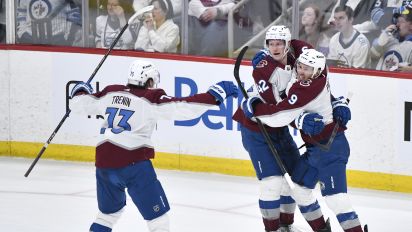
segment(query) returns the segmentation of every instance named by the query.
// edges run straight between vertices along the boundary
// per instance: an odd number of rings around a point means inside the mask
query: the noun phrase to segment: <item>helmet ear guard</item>
[[[133,61],[129,68],[128,79],[128,84],[139,86],[145,86],[148,80],[152,79],[155,85],[159,83],[160,81],[160,75],[157,69],[154,65],[153,63],[146,61],[140,60],[137,60]]]

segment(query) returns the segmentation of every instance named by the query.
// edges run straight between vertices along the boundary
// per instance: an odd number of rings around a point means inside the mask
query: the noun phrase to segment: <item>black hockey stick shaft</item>
[[[50,143],[61,127],[65,121],[69,116],[72,110],[68,109],[56,128],[55,128],[53,132],[40,151],[24,175],[26,177],[28,177],[32,170],[47,148]],[[102,65],[111,52],[118,41],[131,22],[133,22],[138,15],[136,12],[123,27],[115,39],[111,44],[109,48],[87,81],[87,85],[91,82]]]
[[[32,163],[29,168],[24,175],[25,177],[29,177],[28,176],[34,167],[37,163],[40,158],[45,151],[52,140],[69,115],[71,111],[70,109],[66,111],[66,113],[61,120],[58,125],[53,132],[40,151]]]
[[[264,136],[265,140],[269,147],[277,163],[280,168],[282,173],[291,189],[293,189],[294,185],[288,172],[280,157],[280,156],[271,140],[271,139],[268,133],[263,124],[259,118],[255,118],[259,128]],[[248,48],[248,46],[244,46],[246,47],[243,47],[238,56],[235,63],[234,72],[234,76],[239,87],[245,99],[249,98],[248,94],[242,84],[239,73],[240,66],[243,59],[243,57]]]
[[[91,84],[90,83],[93,79],[104,62],[107,58],[118,41],[124,32],[127,28],[129,24],[127,22],[126,24],[122,29],[110,46],[109,48],[102,59],[93,72],[87,81],[87,84]]]

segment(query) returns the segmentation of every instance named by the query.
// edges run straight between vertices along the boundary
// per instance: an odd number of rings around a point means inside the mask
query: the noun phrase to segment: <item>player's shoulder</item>
[[[166,95],[166,93],[163,89],[159,88],[152,88],[150,89],[146,89],[143,97],[147,99],[148,100],[153,103],[158,102],[161,97],[165,95]]]
[[[96,93],[95,96],[98,97],[102,97],[106,95],[111,93],[125,90],[127,87],[123,85],[110,85],[106,86],[103,90]]]
[[[266,55],[263,59],[261,59],[259,63],[256,66],[253,71],[254,72],[259,72],[267,68],[269,64],[269,59],[271,59],[270,55]]]
[[[128,88],[126,87],[128,86],[117,84],[113,84],[115,85],[109,85],[105,87],[102,91],[103,92],[107,92],[122,91]]]
[[[307,89],[311,89],[312,92],[314,88],[315,89],[323,89],[324,85],[327,84],[327,78],[325,74],[323,72],[319,77],[315,79],[304,80],[296,81],[293,85],[295,90],[296,89],[306,91]]]

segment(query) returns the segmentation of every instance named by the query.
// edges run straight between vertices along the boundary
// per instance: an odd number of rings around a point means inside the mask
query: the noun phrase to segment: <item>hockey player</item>
[[[239,108],[232,118],[240,123],[240,127],[243,146],[248,153],[253,164],[260,186],[259,206],[261,211],[264,225],[266,231],[275,231],[282,227],[282,230],[288,231],[293,223],[296,205],[294,200],[290,196],[290,191],[286,183],[283,179],[281,170],[278,165],[256,123],[245,116],[240,108]],[[299,40],[292,40],[290,30],[284,26],[272,26],[267,32],[265,37],[266,51],[259,52],[252,62],[254,67],[253,75],[254,81],[258,91],[264,102],[274,104],[280,102],[284,94],[287,84],[290,80],[293,66],[297,57],[301,54],[303,48],[311,48],[311,45]],[[272,141],[288,171],[293,170],[299,159],[300,154],[286,124],[276,128],[266,127]],[[317,217],[308,221],[312,228],[316,231],[326,227],[327,226],[319,208]]]
[[[92,89],[89,84],[82,82],[74,86],[71,93],[73,97],[71,104],[72,112],[92,114],[105,114],[106,118],[100,131],[102,138],[96,148],[96,168],[97,198],[99,211],[94,222],[90,227],[90,231],[97,232],[110,232],[121,214],[126,203],[125,188],[141,214],[146,221],[150,232],[169,232],[169,221],[167,213],[170,209],[167,198],[150,160],[154,158],[154,147],[150,138],[158,119],[168,119],[185,120],[198,117],[207,110],[223,102],[226,97],[237,97],[238,91],[237,87],[230,81],[222,81],[210,87],[207,93],[198,94],[189,97],[177,98],[166,95],[165,90],[152,88],[159,82],[160,76],[158,71],[152,63],[136,59],[130,66],[127,85],[111,85],[99,92],[92,94]]]
[[[331,100],[331,94],[326,72],[324,72],[326,60],[323,54],[313,49],[307,49],[299,56],[296,66],[296,75],[292,79],[286,90],[287,98],[276,104],[262,104],[264,100],[257,96],[252,97],[243,103],[243,111],[248,118],[257,117],[265,124],[272,127],[282,127],[294,121],[297,128],[301,129],[302,139],[307,143],[307,150],[301,157],[292,172],[292,179],[297,185],[291,196],[296,200],[303,215],[307,220],[317,214],[313,209],[319,208],[317,201],[310,193],[319,180],[321,184],[321,192],[328,206],[335,214],[341,226],[345,232],[361,232],[362,230],[358,216],[352,207],[347,194],[346,167],[350,153],[348,142],[344,133],[346,123],[350,119],[350,115],[341,114],[340,120],[333,121],[333,109],[343,111],[347,108],[347,101],[342,98]],[[338,131],[328,151],[322,148],[316,144],[327,142],[336,123],[340,123]],[[320,128],[318,123],[312,122],[323,122],[325,126]],[[329,227],[322,231],[331,231]]]

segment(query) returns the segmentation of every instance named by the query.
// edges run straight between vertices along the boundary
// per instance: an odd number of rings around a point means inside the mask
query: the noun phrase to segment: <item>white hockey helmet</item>
[[[136,60],[131,63],[129,70],[128,77],[128,84],[130,84],[138,86],[145,86],[146,82],[150,79],[152,79],[155,85],[159,83],[160,79],[160,75],[153,63],[147,61],[141,60]]]
[[[290,40],[291,42],[291,33],[289,29],[285,26],[281,25],[282,26],[273,26],[268,29],[266,33],[265,40],[267,44],[267,40],[284,40],[287,45]]]
[[[305,49],[298,58],[297,62],[299,62],[306,65],[314,68],[314,71],[313,75],[318,75],[325,69],[326,63],[326,58],[324,54],[315,50],[316,49]]]

